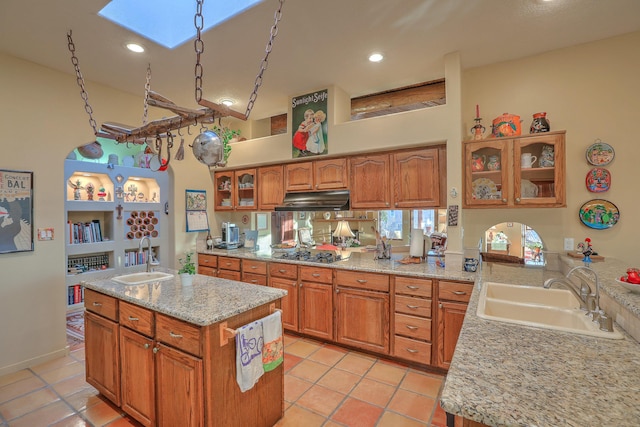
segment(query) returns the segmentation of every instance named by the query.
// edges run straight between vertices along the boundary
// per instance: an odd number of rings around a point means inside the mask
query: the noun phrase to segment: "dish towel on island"
[[[284,350],[282,330],[282,326],[281,311],[276,311],[263,319],[262,319],[264,342],[264,346],[262,352],[262,362],[264,367],[264,371],[268,372],[274,369],[282,363],[284,359]]]
[[[236,378],[241,391],[244,392],[252,388],[258,381],[264,372],[262,357],[262,353],[264,341],[262,320],[258,320],[237,329],[235,338],[236,350]]]

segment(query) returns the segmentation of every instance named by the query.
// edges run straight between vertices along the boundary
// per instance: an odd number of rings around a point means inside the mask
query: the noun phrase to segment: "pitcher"
[[[473,154],[471,164],[471,168],[473,172],[483,171],[485,167],[486,157],[485,155],[479,155]]]
[[[500,160],[499,156],[495,155],[491,155],[493,156],[489,156],[489,159],[486,165],[487,170],[494,171],[499,171],[501,168]]]

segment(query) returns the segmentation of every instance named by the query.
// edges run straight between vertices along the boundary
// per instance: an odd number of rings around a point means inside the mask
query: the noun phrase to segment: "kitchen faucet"
[[[559,278],[550,278],[544,282],[544,288],[549,289],[553,284],[557,284],[562,285],[572,293],[578,300],[580,304],[580,309],[585,311],[589,311],[588,310],[585,298],[582,297],[574,284],[564,277]]]
[[[150,266],[155,266],[159,265],[159,262],[157,261],[152,260],[151,241],[149,236],[143,236],[140,241],[139,244],[139,248],[138,253],[143,253],[142,247],[145,239],[147,240],[147,251],[148,253],[146,263],[146,272],[150,272],[152,271],[152,267]]]

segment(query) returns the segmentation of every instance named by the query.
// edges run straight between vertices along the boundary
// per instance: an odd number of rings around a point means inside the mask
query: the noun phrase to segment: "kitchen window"
[[[411,228],[418,228],[423,230],[426,236],[434,232],[446,232],[446,209],[426,209],[424,210],[384,210],[378,212],[378,219],[380,235],[392,240],[408,240]]]

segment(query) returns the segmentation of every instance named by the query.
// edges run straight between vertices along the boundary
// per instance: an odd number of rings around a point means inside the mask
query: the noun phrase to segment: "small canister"
[[[533,114],[533,120],[530,129],[530,133],[542,133],[550,131],[550,126],[548,121],[546,117],[546,112],[541,112]]]

